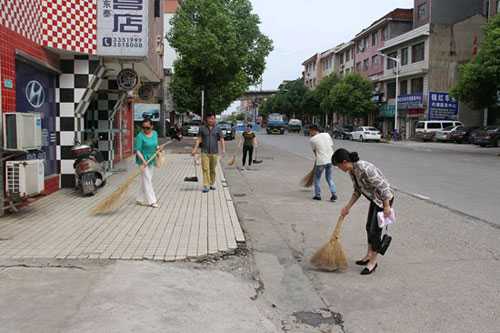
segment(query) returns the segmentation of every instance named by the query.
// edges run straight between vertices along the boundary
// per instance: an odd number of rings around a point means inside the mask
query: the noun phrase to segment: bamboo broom
[[[236,162],[236,155],[233,155],[229,161],[228,164],[229,166],[233,166]]]
[[[343,271],[346,270],[348,265],[345,253],[340,242],[340,232],[344,219],[341,215],[338,220],[335,228],[330,240],[319,250],[315,254],[310,261],[312,265],[321,270],[330,271],[334,271],[339,270]]]
[[[94,215],[99,215],[109,213],[115,209],[119,206],[123,198],[125,193],[127,193],[130,186],[139,175],[141,174],[142,170],[140,169],[132,173],[127,179],[124,183],[123,183],[112,193],[98,204],[91,212]],[[157,156],[160,151],[162,151],[166,144],[162,144],[152,157],[145,162],[148,164]]]
[[[305,176],[304,177],[300,182],[301,186],[308,188],[312,186],[314,182],[315,171],[315,167],[313,167],[311,171]]]

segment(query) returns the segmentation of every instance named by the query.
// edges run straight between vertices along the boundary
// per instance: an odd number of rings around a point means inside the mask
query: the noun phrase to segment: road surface
[[[363,143],[341,140],[335,140],[335,148],[345,148],[351,151],[357,151],[362,159],[372,162],[377,165],[396,188],[401,191],[435,203],[478,219],[500,226],[500,160],[498,148],[483,148],[465,145],[426,143],[384,144],[378,143]],[[271,136],[265,135],[259,135],[259,141],[312,160],[312,155],[308,138],[300,135]]]

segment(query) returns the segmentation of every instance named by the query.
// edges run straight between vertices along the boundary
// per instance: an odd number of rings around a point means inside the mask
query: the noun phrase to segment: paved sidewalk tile
[[[139,184],[139,179],[132,185],[121,207],[111,214],[104,216],[91,216],[90,211],[97,203],[115,190],[128,176],[127,172],[114,175],[95,197],[83,197],[71,190],[62,190],[38,201],[16,214],[0,218],[0,258],[116,259],[135,260],[143,259],[169,261],[182,260],[189,258],[202,258],[208,255],[227,253],[235,250],[238,244],[245,240],[221,167],[218,166],[217,190],[206,194],[201,193],[201,169],[199,171],[200,183],[187,183],[183,181],[185,177],[194,175],[193,160],[189,155],[167,155],[167,164],[160,169],[155,169],[154,183],[160,206],[156,209],[136,205],[135,197]],[[130,172],[135,169],[130,160],[127,165]]]

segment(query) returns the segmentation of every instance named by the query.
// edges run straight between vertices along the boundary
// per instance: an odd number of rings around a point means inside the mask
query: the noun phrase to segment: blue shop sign
[[[428,120],[457,120],[458,116],[459,109],[458,102],[447,93],[441,92],[429,92],[429,109]]]
[[[398,97],[398,109],[419,109],[423,108],[423,94],[413,94],[411,95],[402,95]]]

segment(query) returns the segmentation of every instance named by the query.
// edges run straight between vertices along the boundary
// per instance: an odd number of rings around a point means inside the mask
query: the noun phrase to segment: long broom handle
[[[166,143],[164,144],[163,144],[159,146],[158,147],[154,154],[146,161],[146,165],[147,165],[153,160],[154,160],[160,151],[163,151],[164,147],[168,144]]]
[[[335,227],[335,228],[333,232],[330,240],[333,241],[337,240],[339,237],[341,229],[342,226],[344,221],[344,217],[340,216]]]

